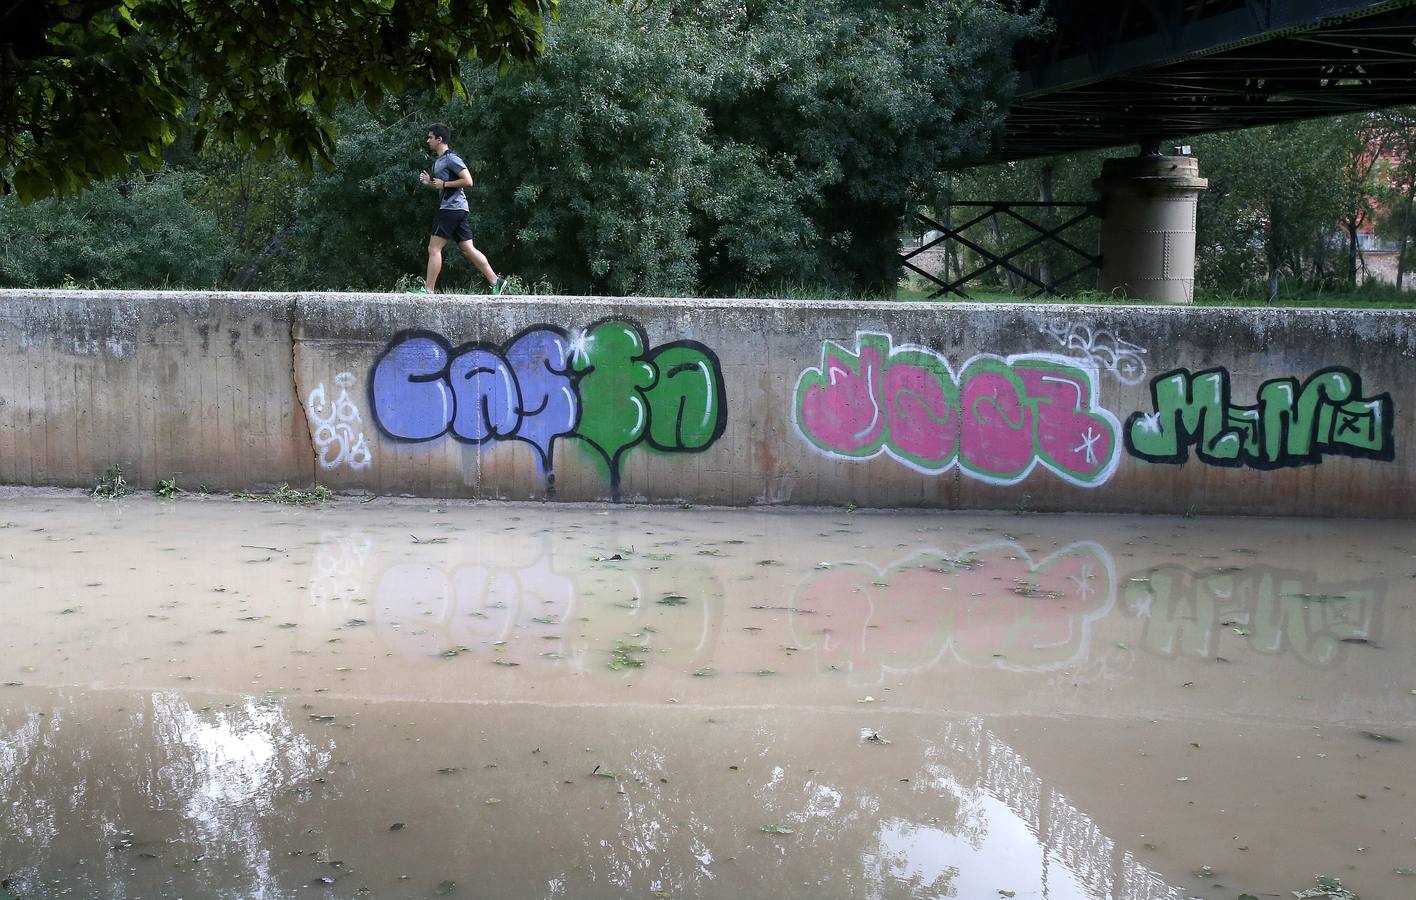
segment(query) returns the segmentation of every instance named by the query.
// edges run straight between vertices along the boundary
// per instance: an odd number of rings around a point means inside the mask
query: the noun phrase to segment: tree
[[[459,66],[469,57],[500,66],[536,58],[542,46],[544,25],[560,0],[501,0],[493,4],[427,0],[288,0],[277,5],[257,0],[77,0],[20,0],[0,6],[0,189],[17,192],[22,202],[76,190],[128,171],[131,157],[149,166],[160,165],[162,150],[183,128],[193,128],[198,148],[209,134],[268,158],[279,149],[308,170],[317,161],[330,166],[335,142],[331,118],[340,102],[356,102],[375,107],[386,93],[417,87],[449,97],[460,91]]]
[[[1398,290],[1403,289],[1408,271],[1408,246],[1416,227],[1416,109],[1387,109],[1377,114],[1382,122],[1385,148],[1390,156],[1381,168],[1377,199],[1380,205],[1377,221],[1379,234],[1396,241],[1398,254],[1395,283]]]
[[[1000,123],[1012,82],[1009,48],[1038,23],[990,0],[676,0],[644,5],[577,0],[553,30],[540,66],[497,79],[474,73],[472,106],[459,119],[467,144],[458,146],[479,178],[480,216],[506,245],[508,266],[574,290],[617,293],[705,291],[714,295],[800,283],[874,295],[892,292],[898,272],[897,235],[911,199],[927,192],[942,165],[984,151]]]
[[[1344,206],[1343,180],[1354,122],[1350,117],[1307,121],[1196,137],[1191,139],[1210,188],[1200,195],[1197,232],[1197,281],[1209,288],[1242,289],[1266,282],[1267,297],[1274,299],[1284,278],[1310,282],[1328,280],[1327,260]]]
[[[0,287],[60,286],[66,284],[117,289],[168,288],[212,289],[221,285],[234,251],[214,216],[192,203],[185,191],[200,188],[190,174],[170,170],[149,178],[137,177],[104,181],[74,198],[47,198],[23,208],[11,198],[0,198]]]

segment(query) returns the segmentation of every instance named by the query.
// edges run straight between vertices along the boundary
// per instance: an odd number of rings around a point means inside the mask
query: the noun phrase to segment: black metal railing
[[[1101,254],[1089,252],[1062,236],[1063,232],[1091,219],[1100,217],[1100,206],[1094,202],[1009,201],[953,201],[949,206],[981,210],[978,214],[959,225],[945,225],[917,211],[913,215],[915,220],[931,229],[939,232],[941,236],[901,253],[902,265],[939,287],[930,297],[952,294],[971,300],[964,287],[985,273],[998,269],[1037,288],[1025,296],[1032,298],[1043,294],[1061,296],[1061,287],[1086,272],[1101,269]],[[994,250],[966,236],[965,231],[997,215],[1008,216],[1037,234],[1019,246],[1004,250]],[[943,279],[917,265],[911,260],[936,247],[943,247],[947,261],[950,241],[967,249],[982,259],[981,264],[955,278],[951,276],[946,265]],[[1060,277],[1052,278],[1049,272],[1032,273],[1014,263],[1019,257],[1045,245],[1059,246],[1083,262]],[[1038,223],[1019,213],[1020,209],[1077,210],[1059,224]]]

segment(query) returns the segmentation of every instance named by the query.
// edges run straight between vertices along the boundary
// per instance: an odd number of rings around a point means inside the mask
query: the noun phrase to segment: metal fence
[[[1027,297],[1064,295],[1061,288],[1084,273],[1101,268],[1102,256],[1082,248],[1061,234],[1091,219],[1100,219],[1099,205],[1092,202],[1009,201],[953,201],[949,206],[978,212],[960,225],[944,224],[919,212],[913,214],[914,220],[939,233],[937,237],[901,251],[901,259],[904,266],[938,287],[930,296],[937,297],[951,294],[970,299],[964,288],[983,274],[999,269],[1035,287]],[[966,235],[967,230],[1000,215],[1016,221],[1036,234],[1016,247],[992,249]],[[981,261],[974,267],[953,277],[946,262],[944,278],[925,270],[914,262],[916,258],[937,247],[944,249],[947,262],[951,242],[977,255]],[[1054,278],[1049,269],[1034,273],[1019,264],[1023,255],[1045,246],[1062,247],[1075,267]],[[1019,210],[1035,215],[1040,210],[1059,210],[1069,213],[1058,225],[1035,221]]]

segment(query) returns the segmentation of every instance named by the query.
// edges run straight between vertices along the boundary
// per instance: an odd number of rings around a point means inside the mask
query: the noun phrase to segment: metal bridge
[[[1129,144],[1154,144],[1164,139],[1397,105],[1416,104],[1416,0],[1369,2],[1343,0],[1044,0],[1044,12],[1055,26],[1051,33],[1019,44],[1013,51],[1020,84],[1003,132],[989,161],[1017,160]]]

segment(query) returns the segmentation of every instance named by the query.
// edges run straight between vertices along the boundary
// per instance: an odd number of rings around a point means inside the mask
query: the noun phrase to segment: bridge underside
[[[1049,38],[1021,45],[1015,53],[1022,81],[1004,132],[989,161],[1017,160],[1416,103],[1416,2],[1374,3],[1308,0],[1181,0],[1071,2],[1057,0],[1046,10],[1057,26]]]

